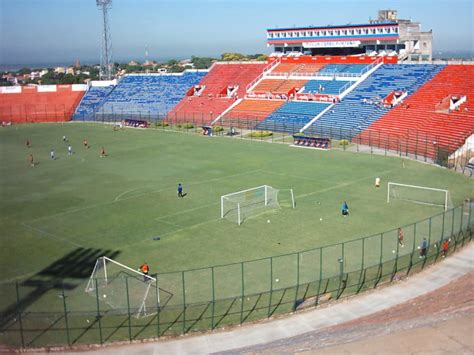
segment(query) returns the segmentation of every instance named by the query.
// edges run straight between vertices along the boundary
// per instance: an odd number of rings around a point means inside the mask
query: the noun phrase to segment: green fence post
[[[244,262],[241,262],[241,305],[240,320],[240,324],[244,323],[243,322],[243,317],[244,299],[245,290],[244,287]]]
[[[131,316],[130,307],[129,292],[128,283],[128,279],[126,276],[125,280],[126,288],[127,302],[128,320],[128,326],[129,340],[130,344],[132,342],[131,325]]]
[[[269,298],[268,313],[267,318],[269,318],[271,314],[272,295],[273,287],[273,257],[271,257],[269,258],[270,264],[270,293]]]
[[[380,236],[380,254],[378,272],[376,281],[374,284],[374,288],[377,287],[377,286],[380,281],[380,280],[382,277],[383,270],[382,270],[383,252],[383,237],[384,233],[381,233]]]
[[[97,317],[99,325],[99,332],[100,340],[100,344],[103,344],[102,328],[101,321],[100,308],[99,301],[98,284],[97,279],[98,278],[94,279],[95,283],[96,297],[97,315],[96,317]]]
[[[434,263],[435,262],[436,262],[439,255],[441,245],[443,240],[442,235],[438,243],[437,247],[437,251],[435,259]],[[431,238],[432,230],[432,217],[430,217],[429,220],[429,238]]]
[[[320,257],[319,274],[319,278],[318,289],[317,294],[315,300],[315,306],[317,306],[319,302],[320,293],[320,289],[322,280],[322,262],[323,256],[322,249],[324,248],[320,248]]]
[[[467,230],[469,233],[469,240],[472,240],[472,236],[471,223],[471,214],[472,206],[472,202],[469,201],[469,216],[468,221]]]
[[[19,285],[17,280],[15,281],[16,285],[16,288],[17,304],[18,317],[20,326],[20,332],[22,347],[25,348],[24,334],[22,318],[22,310],[20,306],[20,298]]]
[[[343,277],[344,271],[344,249],[345,243],[341,243],[341,256],[338,260],[340,269],[339,276],[339,282],[336,298],[337,300],[340,296],[340,292],[342,284]]]
[[[464,246],[465,236],[464,237],[463,226],[463,219],[464,209],[462,204],[460,208],[461,208],[460,215],[461,213],[460,222],[459,230],[458,234],[461,235],[462,235],[462,247]]]
[[[409,275],[409,271],[410,272],[413,265],[413,259],[416,248],[416,222],[414,225],[414,232],[413,243],[411,255],[410,257],[410,261],[407,270],[407,274],[405,275]]]
[[[215,326],[214,322],[215,312],[215,281],[214,266],[212,266],[211,269],[211,273],[212,291],[212,312],[211,325],[211,329],[213,330]]]
[[[362,254],[361,256],[362,260],[360,274],[358,284],[358,288],[357,293],[359,293],[362,288],[364,283],[365,283],[365,239],[367,238],[363,238],[362,241]],[[362,278],[362,275],[364,275],[364,278]]]
[[[395,261],[393,270],[392,271],[391,281],[390,279],[391,283],[392,282],[398,270],[398,266],[399,250],[399,246],[400,244],[398,240],[397,241],[397,245]]]
[[[299,288],[299,283],[300,265],[300,252],[296,253],[297,259],[297,265],[296,282],[295,297],[293,307],[293,311],[297,310],[296,309],[296,305]]]
[[[158,274],[156,274],[157,284],[156,288],[155,289],[155,293],[157,304],[157,337],[160,337],[160,321],[161,305],[159,301],[159,289],[158,278]]]
[[[63,303],[65,322],[66,331],[67,343],[69,347],[71,345],[70,338],[69,325],[68,320],[68,316],[66,300],[66,296],[64,292],[64,287],[61,288],[62,292]]]
[[[186,304],[185,285],[185,278],[184,271],[182,271],[182,281],[183,299],[183,320],[182,333],[185,334],[186,330],[185,326],[186,320]]]
[[[450,211],[452,211],[452,220],[451,231],[450,236],[453,236],[454,234],[454,224],[455,212],[455,208],[454,208]],[[461,214],[462,216],[462,213]],[[456,243],[457,245],[457,242]]]

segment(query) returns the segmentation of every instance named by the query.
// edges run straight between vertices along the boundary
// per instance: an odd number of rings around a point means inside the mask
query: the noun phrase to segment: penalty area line
[[[60,237],[52,233],[46,231],[40,228],[34,227],[22,221],[21,225],[25,228],[56,240],[61,242],[68,243],[76,247],[79,247],[84,248],[84,246],[69,240]]]

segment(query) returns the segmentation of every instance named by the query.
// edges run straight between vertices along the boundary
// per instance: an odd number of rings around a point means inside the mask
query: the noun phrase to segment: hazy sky
[[[457,50],[474,51],[474,0],[331,0],[186,0],[114,0],[110,15],[113,48],[113,59],[118,60],[134,59],[143,60],[147,45],[150,59],[177,57],[188,57],[192,55],[218,55],[223,52],[268,53],[271,49],[266,47],[266,29],[276,27],[357,23],[366,23],[370,17],[375,18],[378,9],[396,9],[400,18],[409,18],[422,23],[422,30],[434,30],[434,51],[452,51]],[[101,16],[94,0],[0,0],[0,64],[19,64],[73,62],[77,59],[98,62],[100,54]]]

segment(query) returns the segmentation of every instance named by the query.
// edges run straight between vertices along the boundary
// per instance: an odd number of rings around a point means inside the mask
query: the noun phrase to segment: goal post
[[[124,313],[129,312],[139,318],[157,313],[160,303],[159,296],[158,279],[142,273],[105,256],[98,258],[85,288],[85,292],[97,299],[106,303],[115,311],[119,313]]]
[[[453,205],[449,190],[429,187],[404,184],[392,182],[388,182],[387,193],[387,203],[389,203],[393,200],[402,200],[427,205],[443,207],[445,211],[453,207]]]
[[[221,196],[221,218],[229,219],[235,222],[239,225],[247,218],[269,209],[276,209],[282,207],[288,207],[295,208],[293,189],[278,190],[268,185],[264,185],[228,194]],[[285,202],[290,201],[289,204]]]

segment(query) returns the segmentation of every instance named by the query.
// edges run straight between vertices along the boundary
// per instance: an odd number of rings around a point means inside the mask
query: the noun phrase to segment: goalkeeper
[[[348,205],[346,201],[344,201],[344,202],[341,209],[342,215],[345,217],[349,215],[349,209]]]
[[[139,271],[144,275],[144,282],[147,282],[149,279],[148,275],[149,273],[149,265],[145,262],[139,267]]]

